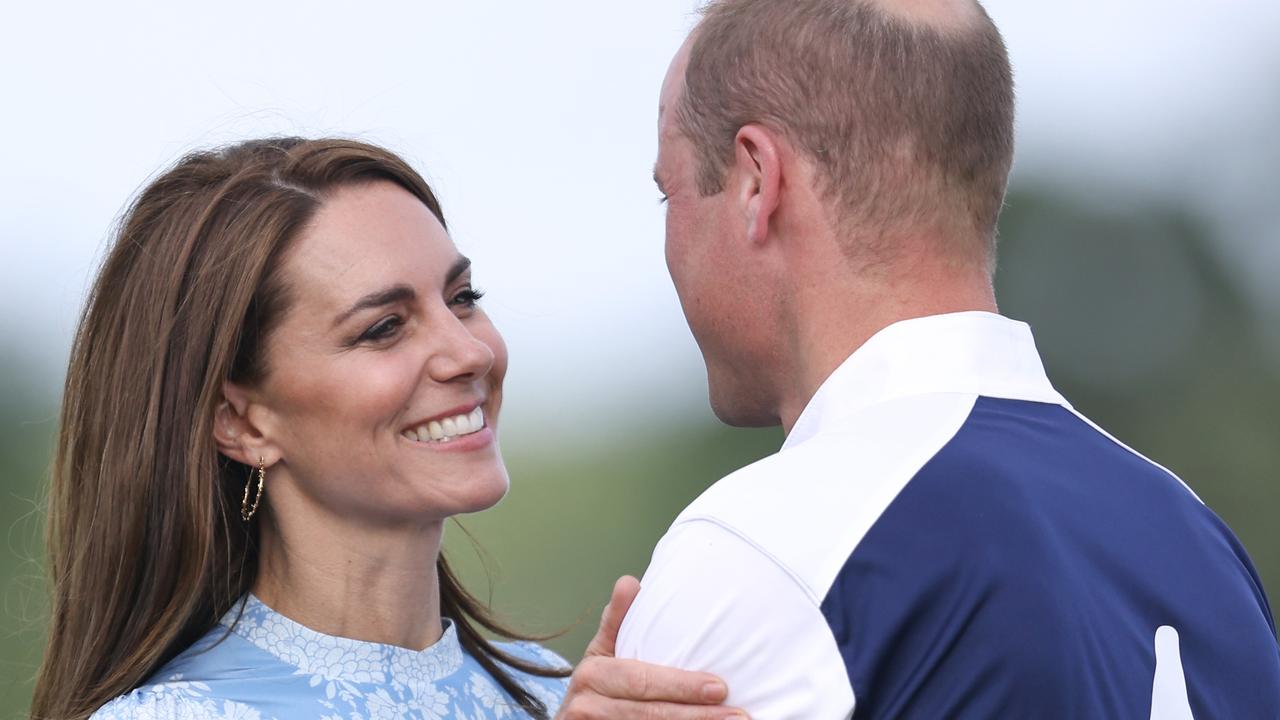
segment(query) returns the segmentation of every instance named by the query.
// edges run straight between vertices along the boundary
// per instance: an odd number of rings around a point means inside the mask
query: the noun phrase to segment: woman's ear
[[[215,410],[213,434],[218,451],[224,456],[251,467],[256,466],[262,460],[272,465],[279,457],[278,450],[254,420],[260,413],[250,411],[257,409],[248,389],[230,381],[224,381],[222,388],[222,398]]]

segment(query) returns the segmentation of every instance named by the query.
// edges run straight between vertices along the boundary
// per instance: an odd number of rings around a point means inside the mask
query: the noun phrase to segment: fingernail
[[[727,694],[727,689],[723,683],[715,682],[709,682],[703,686],[702,691],[703,698],[708,701],[721,701]],[[734,720],[746,720],[739,716]]]

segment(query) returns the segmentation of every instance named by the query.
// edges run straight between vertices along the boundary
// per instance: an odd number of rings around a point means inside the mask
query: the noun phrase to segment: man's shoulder
[[[788,559],[771,554],[771,549],[727,525],[708,519],[677,522],[656,549],[640,591],[624,619],[617,640],[618,657],[715,673],[725,680],[730,689],[728,704],[748,708],[756,717],[845,717],[853,704],[852,692],[835,640],[819,607],[820,599],[804,579],[788,567]]]

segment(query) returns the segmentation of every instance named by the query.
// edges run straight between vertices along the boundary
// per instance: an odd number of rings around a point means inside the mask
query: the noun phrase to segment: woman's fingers
[[[610,601],[603,612],[598,632],[587,647],[583,657],[601,656],[610,657],[615,655],[617,635],[624,618],[640,588],[639,580],[631,576],[622,576],[615,584]]]
[[[709,673],[682,670],[633,660],[599,657],[585,658],[574,672],[571,688],[608,698],[630,701],[657,701],[690,705],[717,705],[727,698],[727,688],[723,681]]]

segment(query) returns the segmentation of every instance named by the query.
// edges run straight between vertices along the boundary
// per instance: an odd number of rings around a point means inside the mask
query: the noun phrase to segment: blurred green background
[[[1180,475],[1239,534],[1272,594],[1280,591],[1280,532],[1273,518],[1280,507],[1280,487],[1274,481],[1280,461],[1280,377],[1275,334],[1265,320],[1278,310],[1245,291],[1222,251],[1228,232],[1185,203],[1140,192],[1100,195],[1077,185],[1022,180],[1012,188],[1002,222],[998,292],[1003,312],[1033,325],[1052,380],[1079,408],[1122,440]],[[682,506],[722,474],[775,450],[782,439],[779,430],[734,430],[714,423],[700,395],[638,418],[624,434],[583,442],[575,436],[540,434],[536,427],[509,429],[504,441],[513,483],[511,493],[497,508],[461,521],[484,547],[477,553],[462,532],[450,532],[448,550],[472,585],[517,626],[538,632],[569,628],[550,645],[569,658],[578,659],[617,575],[643,573],[650,549]],[[41,493],[56,413],[56,398],[39,390],[50,372],[12,343],[0,347],[0,525],[6,540],[0,554],[3,610],[0,614],[0,718],[19,717],[25,711],[40,650],[43,594],[40,560]]]

